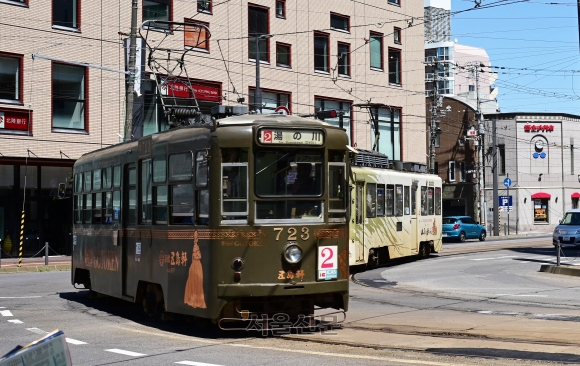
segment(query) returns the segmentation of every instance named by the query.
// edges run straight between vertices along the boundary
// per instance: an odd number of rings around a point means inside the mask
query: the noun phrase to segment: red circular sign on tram
[[[284,106],[280,106],[275,109],[275,113],[285,115],[290,115],[290,112],[288,108]]]

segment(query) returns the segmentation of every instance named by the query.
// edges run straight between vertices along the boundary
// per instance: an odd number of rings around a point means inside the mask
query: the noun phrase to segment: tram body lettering
[[[118,256],[117,252],[113,251],[105,250],[89,249],[85,249],[84,263],[86,267],[92,267],[96,269],[100,269],[112,271],[118,271],[119,267],[119,263]]]

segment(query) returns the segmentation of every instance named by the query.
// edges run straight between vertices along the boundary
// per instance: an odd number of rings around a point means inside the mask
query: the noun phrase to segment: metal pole
[[[478,117],[479,137],[479,160],[478,158],[479,164],[479,209],[480,223],[485,224],[484,200],[485,201],[483,193],[484,187],[484,161],[483,157],[484,147],[483,148],[485,129],[483,121],[483,115],[481,109],[481,104],[479,94],[479,66],[480,65],[476,64],[476,80],[477,102]],[[497,202],[494,204],[497,205]]]
[[[259,47],[260,36],[256,35],[255,39],[256,41],[256,78],[255,105],[256,103],[255,110],[257,114],[258,112],[262,115],[262,93],[260,87],[260,45]]]
[[[132,125],[133,113],[134,95],[135,75],[136,53],[137,18],[138,0],[132,0],[131,26],[128,70],[129,72],[126,91],[125,131],[124,136],[124,141],[132,140]]]
[[[429,154],[429,171],[431,174],[435,174],[435,152],[436,134],[436,130],[438,99],[438,61],[437,58],[434,62],[434,82],[433,95],[431,109],[431,120],[429,132],[430,151]]]
[[[507,224],[507,233],[509,236],[510,232],[510,206],[508,206]],[[508,201],[510,197],[509,190],[509,185],[507,188],[507,193]],[[506,177],[509,177],[509,174],[506,174]]]
[[[496,118],[494,118],[492,124],[492,137],[493,165],[493,203],[494,201],[493,220],[494,236],[499,236],[499,208],[498,185],[498,173],[497,150],[497,145],[496,122]]]
[[[49,254],[49,243],[47,242],[45,242],[45,248],[44,246],[45,252],[45,266],[47,266],[49,262],[48,258]]]

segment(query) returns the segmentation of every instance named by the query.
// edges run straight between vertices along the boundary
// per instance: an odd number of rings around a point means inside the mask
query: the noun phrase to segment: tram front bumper
[[[217,296],[222,299],[246,297],[277,296],[291,296],[338,293],[343,294],[348,294],[349,279],[340,279],[342,280],[313,282],[300,282],[295,284],[285,283],[242,284],[218,284]]]

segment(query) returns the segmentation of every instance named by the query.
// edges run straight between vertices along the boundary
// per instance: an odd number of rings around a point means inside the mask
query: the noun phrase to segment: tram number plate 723
[[[318,248],[318,273],[317,280],[330,280],[337,279],[338,275],[338,269],[337,246],[322,246]]]

